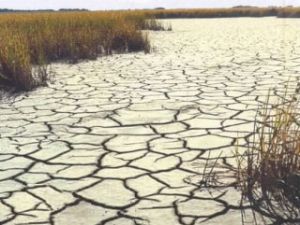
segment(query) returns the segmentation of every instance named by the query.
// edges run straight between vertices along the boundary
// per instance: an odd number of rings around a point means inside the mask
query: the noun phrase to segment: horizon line
[[[295,8],[299,8],[300,6],[300,5],[271,5],[267,6],[247,5],[235,5],[237,6],[217,7],[173,7],[175,8],[159,6],[157,7],[133,8],[134,7],[128,8],[118,8],[120,9],[113,8],[99,9],[81,8],[73,7],[75,8],[70,7],[54,8],[46,8],[48,7],[42,8],[44,7],[38,8],[18,8],[10,7],[12,8],[4,7],[5,8],[0,7],[0,10],[5,10],[24,11],[28,11],[49,10],[57,11],[62,10],[78,10],[99,11],[110,11],[131,10],[148,10],[163,9],[167,10],[178,9],[222,9],[243,8],[271,8],[290,8],[288,7]]]

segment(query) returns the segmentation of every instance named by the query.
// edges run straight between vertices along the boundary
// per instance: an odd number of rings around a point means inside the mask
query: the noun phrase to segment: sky
[[[92,10],[119,9],[129,9],[152,8],[158,7],[173,8],[197,8],[220,7],[230,7],[238,5],[268,6],[284,6],[289,5],[300,6],[300,0],[0,0],[0,8],[23,9],[48,9],[71,8],[84,8]]]

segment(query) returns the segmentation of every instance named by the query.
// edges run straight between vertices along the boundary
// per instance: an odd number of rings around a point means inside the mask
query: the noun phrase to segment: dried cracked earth
[[[235,181],[232,169],[235,165],[234,150],[243,151],[253,135],[253,123],[258,107],[265,102],[269,89],[274,98],[282,98],[286,87],[294,87],[299,77],[300,69],[300,20],[267,18],[256,19],[245,18],[241,19],[216,19],[170,20],[174,30],[170,32],[149,32],[155,50],[150,54],[139,53],[115,55],[73,65],[52,64],[54,77],[49,86],[12,98],[1,100],[0,108],[0,224],[15,225],[27,224],[62,225],[193,225],[241,224],[239,205],[240,193],[233,186]],[[205,184],[202,174],[209,170],[215,165],[215,182]]]

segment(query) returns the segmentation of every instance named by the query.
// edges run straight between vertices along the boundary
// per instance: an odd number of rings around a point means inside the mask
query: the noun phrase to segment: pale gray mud
[[[265,102],[269,89],[274,96],[284,96],[285,85],[294,88],[300,71],[300,19],[252,18],[231,19],[213,19],[171,20],[173,32],[149,32],[155,50],[150,54],[124,54],[100,58],[96,61],[83,62],[75,65],[53,64],[54,80],[46,87],[0,102],[0,224],[14,225],[22,224],[89,225],[194,225],[241,224],[239,207],[240,192],[231,186],[234,181],[234,173],[228,168],[235,165],[234,152],[236,145],[241,153],[252,136],[253,124],[258,106]],[[222,159],[216,163],[217,180],[213,187],[200,186],[207,158],[209,168],[219,155]]]

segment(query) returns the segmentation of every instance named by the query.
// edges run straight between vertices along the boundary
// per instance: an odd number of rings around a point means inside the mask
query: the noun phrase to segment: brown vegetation
[[[204,18],[227,17],[260,17],[267,16],[290,17],[300,17],[300,8],[287,7],[285,8],[276,8],[238,7],[229,9],[187,9],[165,10],[160,9],[156,10],[92,12],[72,12],[32,13],[20,13],[4,14],[0,15],[0,85],[9,86],[13,86],[17,90],[30,90],[36,86],[45,84],[47,77],[45,66],[53,61],[64,60],[74,63],[82,59],[94,59],[100,55],[118,52],[144,51],[149,53],[150,45],[147,35],[143,34],[142,29],[160,30],[165,29],[160,22],[149,18]],[[171,26],[166,29],[170,30]]]
[[[300,224],[300,131],[299,108],[299,101],[294,97],[292,101],[288,102],[282,102],[276,105],[266,104],[265,108],[262,113],[262,119],[261,123],[256,122],[256,127],[258,131],[256,137],[254,138],[253,145],[249,146],[249,150],[242,156],[238,157],[238,177],[243,193],[243,197],[247,199],[251,204],[253,209],[261,215],[270,219],[276,224]],[[297,96],[300,93],[296,92]]]
[[[288,17],[300,17],[300,8],[286,7],[282,8],[278,7],[270,7],[266,8],[252,7],[236,7],[232,8],[224,8],[190,9],[181,9],[159,10],[153,10],[146,12],[156,18],[212,18],[233,17],[265,17],[269,16]]]
[[[45,65],[54,61],[61,60],[66,60],[74,63],[81,59],[95,59],[98,55],[109,54],[116,52],[122,52],[141,51],[149,52],[150,46],[147,35],[142,33],[141,29],[153,29],[157,30],[162,29],[162,26],[154,20],[148,20],[143,13],[139,12],[74,12],[72,13],[46,13],[8,14],[0,15],[0,84],[7,86],[13,86],[18,90],[30,90],[34,87],[45,83],[46,78]],[[38,71],[35,75],[33,71]]]

